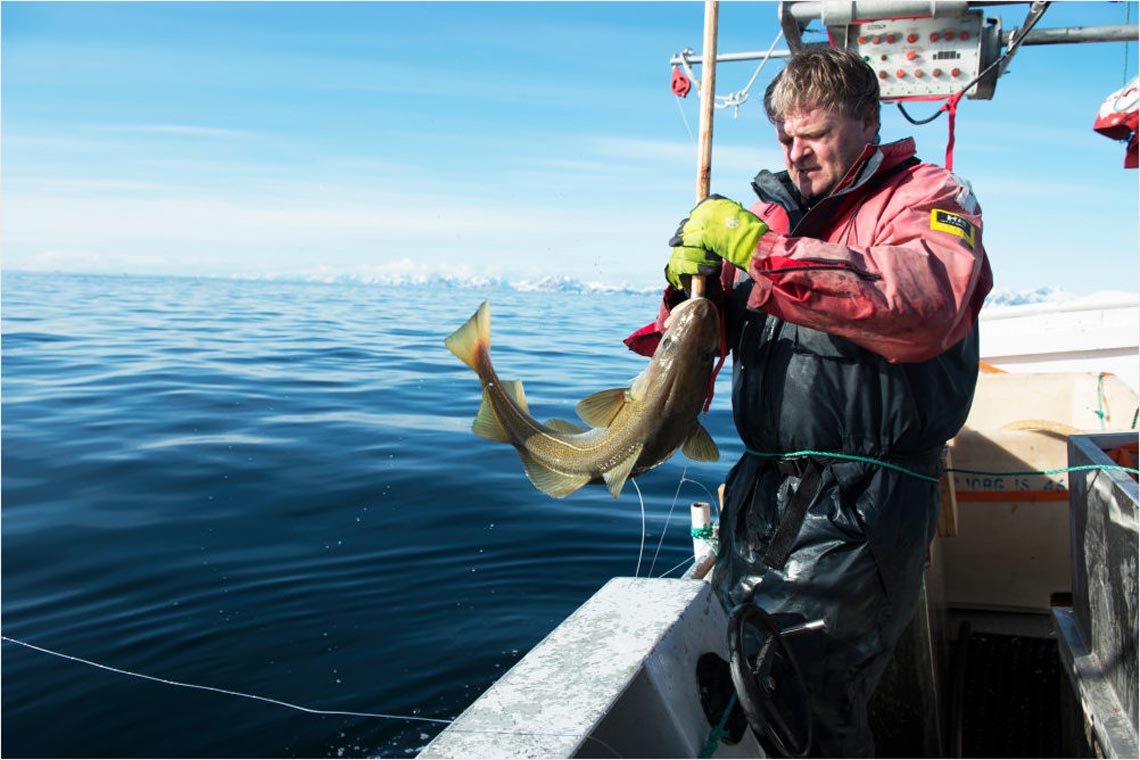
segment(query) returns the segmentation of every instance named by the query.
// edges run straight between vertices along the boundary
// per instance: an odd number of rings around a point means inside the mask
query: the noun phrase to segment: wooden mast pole
[[[696,187],[696,202],[698,203],[709,195],[713,140],[713,123],[715,100],[716,61],[718,21],[718,0],[705,0],[704,28],[702,58],[697,182]],[[703,297],[705,289],[704,276],[694,275],[691,280],[691,297]]]

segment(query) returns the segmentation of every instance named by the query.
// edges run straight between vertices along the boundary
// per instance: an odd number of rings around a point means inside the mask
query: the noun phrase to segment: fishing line
[[[678,485],[663,528],[649,571],[647,576],[652,576],[659,553],[662,547],[665,536],[676,506],[682,486],[686,483],[691,483],[701,488],[708,497],[711,503],[717,502],[713,494],[704,484],[699,481],[687,478],[688,461],[686,462],[679,480]],[[677,566],[673,567],[666,574],[675,570]],[[716,509],[719,516],[719,503]],[[681,564],[688,561],[684,560]]]
[[[664,578],[682,567],[695,561],[697,556],[694,554],[687,557],[677,564],[667,570],[656,578],[660,579]]]
[[[688,463],[686,460],[682,473],[679,479],[677,488],[666,519],[665,524],[662,530],[648,574],[651,577],[661,548],[677,502],[678,501],[681,488],[686,479]]]
[[[637,564],[634,577],[639,577],[640,569],[644,551],[646,534],[647,530],[646,525],[646,513],[644,499],[635,478],[630,478],[630,482],[634,485],[638,495],[641,511],[641,518],[642,524],[640,545]]]
[[[379,713],[327,710],[307,707],[271,698],[208,686],[171,680],[117,668],[48,649],[6,636],[0,636],[3,641],[15,644],[46,654],[118,674],[171,686],[206,691],[269,703],[311,714],[358,717],[427,722],[447,725],[453,722],[453,719],[440,719]]]
[[[681,98],[675,95],[675,99],[681,114],[682,119],[691,141],[695,143],[696,141],[686,116],[682,103]]]
[[[170,686],[205,691],[267,703],[311,714],[331,716],[374,718],[415,722],[423,722],[450,726],[456,720],[392,714],[318,709],[295,704],[271,698],[209,686],[189,683],[153,676],[106,665],[75,656],[66,654],[6,636],[0,634],[0,640],[55,657],[117,674]],[[536,732],[486,729],[467,729],[459,727],[450,730],[460,733],[543,737],[578,737],[575,733]],[[616,756],[621,757],[620,753],[607,743],[592,736],[587,736],[584,740],[598,743]]]
[[[682,476],[681,483],[687,482],[699,486],[705,493],[708,496],[710,503],[716,505],[718,514],[719,514],[719,507],[718,500],[710,490],[702,483],[698,481],[686,478],[687,477]]]

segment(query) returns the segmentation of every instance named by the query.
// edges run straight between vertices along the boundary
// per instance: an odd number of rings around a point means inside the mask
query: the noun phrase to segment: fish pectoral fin
[[[589,432],[589,428],[574,422],[555,418],[545,421],[545,426],[556,432],[566,434],[579,434]]]
[[[528,478],[537,489],[554,498],[563,498],[577,491],[591,480],[591,476],[587,474],[564,473],[553,470],[537,460],[527,451],[523,448],[519,448],[518,452]]]
[[[694,431],[684,443],[682,449],[683,454],[691,460],[706,462],[714,462],[719,460],[719,450],[709,433],[698,423]]]
[[[488,440],[507,443],[511,442],[509,435],[495,415],[488,390],[484,388],[480,407],[470,429],[478,436]]]
[[[519,407],[525,412],[529,414],[529,409],[521,380],[511,380],[509,381],[501,381],[501,385],[506,393],[515,400]]]
[[[618,498],[625,483],[633,469],[644,448],[644,444],[638,444],[629,456],[622,460],[619,464],[602,474],[607,487],[614,498]]]
[[[576,406],[576,411],[580,418],[592,427],[608,427],[626,403],[627,395],[626,388],[614,388],[595,393],[581,400]]]

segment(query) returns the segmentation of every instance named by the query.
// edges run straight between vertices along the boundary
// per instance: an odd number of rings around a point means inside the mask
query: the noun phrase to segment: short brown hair
[[[775,76],[765,92],[764,106],[770,121],[774,123],[783,121],[791,114],[804,109],[819,108],[834,111],[854,119],[872,119],[879,124],[880,105],[878,81],[874,72],[858,53],[850,50],[833,48],[826,45],[814,45],[805,48],[788,59],[784,69]]]

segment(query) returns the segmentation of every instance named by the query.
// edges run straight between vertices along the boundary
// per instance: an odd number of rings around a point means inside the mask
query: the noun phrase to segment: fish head
[[[703,391],[720,351],[721,343],[720,315],[713,302],[704,298],[690,298],[677,306],[671,311],[667,329],[654,354],[647,372],[651,379],[674,384],[680,382],[686,385],[698,380]]]
[[[670,314],[668,328],[661,342],[668,340],[672,350],[688,349],[694,351],[715,355],[719,354],[721,338],[719,312],[711,300],[704,298],[690,298],[673,308]]]

